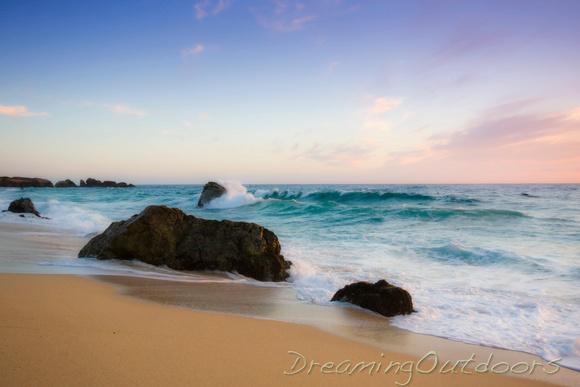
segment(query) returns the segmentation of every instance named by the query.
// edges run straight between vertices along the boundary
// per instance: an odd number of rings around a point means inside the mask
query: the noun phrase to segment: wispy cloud
[[[280,32],[288,32],[301,30],[306,23],[312,21],[316,19],[316,15],[309,15],[307,16],[290,19],[279,18],[272,20],[262,18],[261,21],[264,26],[268,28],[273,29]]]
[[[264,9],[259,10],[253,9],[257,16],[260,24],[267,28],[280,32],[288,32],[301,30],[307,22],[311,22],[317,19],[317,14],[313,12],[303,3],[292,1],[274,0],[269,3],[269,6]]]
[[[184,57],[193,56],[191,55],[196,56],[198,55],[205,50],[205,46],[201,45],[202,44],[198,44],[194,46],[194,47],[182,50],[182,54]]]
[[[364,97],[372,101],[372,106],[364,110],[363,113],[365,120],[363,127],[364,130],[384,131],[388,130],[390,127],[389,123],[384,119],[383,114],[395,109],[403,102],[402,98],[381,97],[368,96]]]
[[[158,132],[158,133],[164,136],[175,138],[181,140],[185,139],[186,138],[185,134],[179,132],[167,130],[162,130]]]
[[[216,15],[229,8],[232,2],[229,0],[221,0],[215,1],[209,0],[205,0],[205,1],[197,3],[194,6],[196,18],[200,20],[207,17]]]
[[[49,115],[45,112],[36,113],[30,111],[24,106],[8,106],[0,105],[0,114],[9,115],[16,118],[17,117],[43,116]]]
[[[361,166],[371,155],[371,153],[375,151],[375,147],[371,144],[359,144],[348,141],[349,142],[338,144],[327,144],[325,145],[319,142],[314,142],[310,148],[298,154],[296,157],[322,162],[333,167],[350,167],[352,168]]]
[[[390,125],[387,121],[381,120],[377,120],[369,119],[367,120],[366,120],[363,127],[367,130],[383,131],[387,131],[390,127]]]
[[[486,116],[464,130],[447,135],[432,136],[428,141],[411,150],[389,154],[391,162],[401,165],[421,162],[427,160],[431,163],[437,160],[457,165],[472,165],[475,171],[480,166],[501,163],[507,165],[519,162],[521,169],[531,162],[536,163],[541,160],[551,164],[575,159],[577,164],[580,157],[580,114],[580,108],[567,112],[549,115],[537,115],[530,113],[522,113],[505,116],[507,105],[489,110],[501,116]],[[524,105],[515,103],[510,106],[517,111]]]
[[[329,74],[333,72],[334,70],[340,63],[339,61],[333,61],[327,68],[326,73]]]
[[[130,107],[123,105],[106,105],[108,104],[104,105],[107,107],[113,112],[120,115],[134,115],[138,116],[143,117],[147,115],[147,112],[143,110]]]
[[[573,120],[580,120],[580,107],[577,108],[568,113],[567,118]]]
[[[569,115],[554,115],[546,117],[541,117],[530,115],[525,115],[509,117],[497,119],[489,119],[473,126],[464,131],[455,133],[445,138],[445,142],[434,147],[434,149],[443,150],[452,150],[495,149],[502,147],[516,145],[545,138],[580,130],[580,122],[566,119]]]
[[[394,109],[402,103],[403,99],[399,98],[380,97],[375,99],[372,107],[367,111],[373,115],[377,115]]]

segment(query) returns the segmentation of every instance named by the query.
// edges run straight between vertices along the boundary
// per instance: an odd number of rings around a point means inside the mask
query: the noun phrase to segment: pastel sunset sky
[[[234,179],[246,183],[580,183],[580,0],[520,1],[383,0],[377,1],[316,0],[308,1],[261,0],[67,1],[0,1],[0,175],[42,177],[54,180],[95,178],[136,183],[203,183],[215,179]]]

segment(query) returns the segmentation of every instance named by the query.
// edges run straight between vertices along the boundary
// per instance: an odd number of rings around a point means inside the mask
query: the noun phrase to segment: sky
[[[143,184],[201,184],[211,180],[234,180],[249,184],[330,183],[438,184],[453,183],[580,183],[580,0],[516,1],[389,0],[375,1],[319,0],[303,1],[279,0],[48,1],[4,0],[0,4],[0,176],[42,177],[52,180],[97,178]]]

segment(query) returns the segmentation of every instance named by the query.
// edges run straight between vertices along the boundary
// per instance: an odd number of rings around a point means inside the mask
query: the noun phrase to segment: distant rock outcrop
[[[31,199],[29,198],[20,198],[20,199],[12,201],[9,206],[8,210],[2,212],[25,213],[31,213],[38,217],[41,217],[39,213],[36,209]]]
[[[69,179],[67,179],[63,181],[58,181],[55,185],[55,187],[60,188],[66,188],[73,187],[77,187],[77,186],[74,182]]]
[[[289,276],[287,270],[291,264],[280,253],[281,247],[276,235],[263,227],[253,223],[201,219],[191,215],[187,215],[179,209],[162,206],[149,206],[140,213],[127,220],[113,223],[101,234],[90,240],[79,253],[79,257],[95,257],[101,260],[112,259],[131,260],[136,259],[156,266],[165,265],[176,270],[214,270],[234,272],[263,281],[283,281]]]
[[[346,286],[336,292],[330,301],[337,301],[348,302],[373,311],[387,317],[391,317],[397,315],[406,315],[414,312],[412,298],[410,294],[405,290],[390,284],[384,280],[380,280],[374,284],[367,282],[357,282]]]
[[[132,184],[128,184],[124,182],[120,182],[118,183],[114,181],[109,181],[107,180],[103,182],[99,180],[92,178],[88,178],[85,183],[85,181],[84,180],[80,180],[80,187],[106,187],[121,188],[136,187]]]
[[[5,177],[0,177],[0,187],[18,187],[22,188],[29,187],[53,187],[53,183],[46,179],[39,178],[17,177],[9,177],[3,176]]]
[[[203,207],[214,199],[219,197],[226,193],[227,189],[220,184],[215,182],[208,182],[203,188],[201,195],[198,201],[197,207]]]

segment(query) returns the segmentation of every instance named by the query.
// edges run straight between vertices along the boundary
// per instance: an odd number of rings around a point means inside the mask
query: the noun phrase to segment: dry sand
[[[471,368],[462,369],[463,362],[455,368],[456,373],[440,374],[441,363],[431,372],[422,374],[416,371],[420,357],[389,351],[336,336],[309,326],[165,306],[118,295],[115,286],[72,275],[0,274],[0,386],[115,386],[250,385],[254,386],[357,385],[396,386],[406,384],[412,386],[534,386],[547,385],[551,382],[569,385],[579,385],[579,373],[563,369],[551,375],[544,374],[543,368],[550,372],[556,370],[544,361],[536,358],[543,366],[536,366],[533,375],[544,380],[476,372]],[[374,372],[356,370],[353,374],[335,372],[353,368],[360,361],[368,363],[375,361]],[[386,375],[384,371],[391,361],[405,364],[398,374],[392,369]],[[296,372],[305,365],[300,360],[291,376],[293,364],[299,356],[288,351],[302,354],[308,363],[301,372]],[[457,360],[468,360],[472,353],[457,353]],[[433,364],[425,361],[418,367],[427,372]],[[532,364],[528,363],[517,366],[514,371],[519,371]],[[487,360],[478,354],[476,365]],[[311,361],[319,363],[308,373]],[[502,371],[506,366],[498,366],[495,371]],[[503,360],[498,356],[491,365]]]

